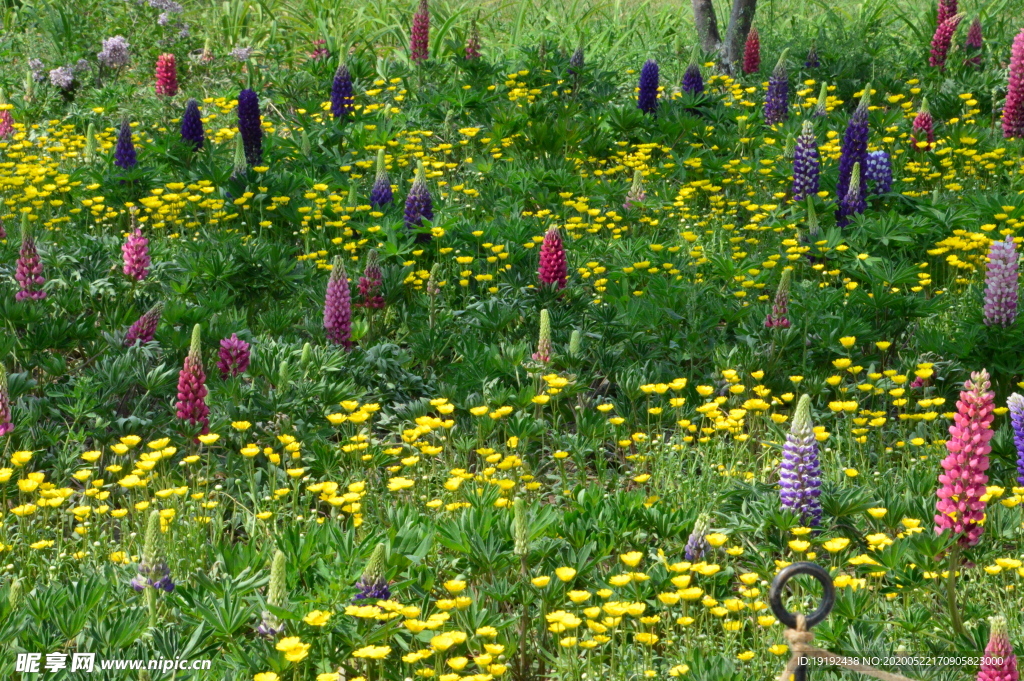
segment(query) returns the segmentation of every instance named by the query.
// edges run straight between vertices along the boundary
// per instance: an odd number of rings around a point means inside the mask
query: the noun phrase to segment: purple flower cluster
[[[363,572],[356,585],[357,592],[353,600],[380,599],[385,600],[390,598],[391,593],[386,575],[386,552],[384,544],[378,544],[371,555]]]
[[[851,176],[849,187],[845,195],[840,199],[838,213],[843,216],[842,226],[849,223],[849,219],[852,215],[863,213],[866,208],[866,198],[865,193],[862,189],[862,175],[860,162],[854,164],[853,170]]]
[[[208,393],[205,383],[206,377],[202,361],[200,339],[200,325],[196,324],[193,331],[189,353],[184,360],[183,367],[179,373],[176,407],[176,417],[192,425],[200,425],[202,434],[209,433],[209,409],[205,400]]]
[[[886,152],[882,150],[869,152],[866,161],[864,177],[866,181],[873,183],[871,194],[883,194],[887,193],[891,190],[893,181],[892,163],[890,155]]]
[[[789,82],[785,62],[789,49],[785,49],[769,78],[764,111],[764,119],[768,126],[783,122],[788,118],[789,98]]]
[[[244,89],[239,94],[237,107],[238,127],[243,143],[246,161],[249,166],[259,166],[262,162],[262,146],[263,134],[258,96],[252,89]]]
[[[638,88],[639,88],[637,103],[638,108],[646,114],[652,114],[656,112],[658,104],[659,74],[659,70],[657,62],[653,59],[649,59],[644,64],[641,71]]]
[[[811,121],[805,120],[802,126],[801,134],[796,138],[793,156],[793,177],[792,192],[794,201],[799,201],[819,191],[820,159],[816,139]]]
[[[990,248],[984,297],[984,324],[991,326],[1011,326],[1017,318],[1019,280],[1019,259],[1012,234],[1007,236],[1004,241],[993,241]]]
[[[416,177],[406,199],[404,214],[404,223],[407,229],[412,230],[421,226],[424,219],[433,220],[434,215],[432,198],[425,180],[425,171],[421,162],[419,162]],[[431,235],[426,233],[417,233],[416,243],[425,243],[431,240]]]
[[[130,123],[125,119],[121,124],[114,154],[114,162],[116,166],[126,170],[133,168],[137,165],[137,154],[132,139],[132,132]]]
[[[379,149],[377,156],[376,171],[375,180],[370,193],[370,200],[372,205],[376,207],[381,207],[390,204],[393,199],[393,195],[390,178],[386,169],[385,154],[384,149]]]
[[[129,51],[130,45],[125,37],[119,35],[102,40],[102,49],[97,55],[98,61],[103,65],[109,68],[117,69],[123,67],[128,64],[130,57]]]
[[[804,524],[813,527],[820,524],[822,512],[820,499],[821,475],[817,441],[813,428],[810,411],[810,396],[802,395],[794,415],[790,432],[787,434],[780,465],[780,494],[782,507],[796,513]]]
[[[151,262],[148,250],[148,240],[144,237],[140,228],[136,227],[122,245],[123,263],[123,273],[136,281],[141,281],[146,278]]]
[[[866,163],[869,131],[868,126],[868,108],[871,88],[870,83],[865,86],[860,104],[851,117],[842,142],[836,193],[840,203],[836,213],[837,223],[840,227],[847,225],[849,213],[845,212],[850,205],[846,200],[855,166],[858,170],[858,190],[863,201],[866,188],[863,175]]]
[[[143,343],[153,342],[163,309],[163,304],[158,302],[129,327],[126,333],[124,344],[127,347],[134,345],[136,341]]]
[[[345,63],[339,65],[334,76],[331,93],[331,111],[335,120],[347,118],[354,111],[354,96],[352,76]]]
[[[175,584],[171,577],[169,568],[166,562],[162,560],[159,560],[152,565],[148,565],[145,561],[139,563],[138,574],[131,581],[131,585],[134,590],[138,592],[144,591],[147,586],[170,593],[174,590]]]
[[[49,78],[52,85],[64,91],[69,91],[73,89],[75,85],[75,71],[73,67],[69,66],[62,66],[49,71]]]
[[[704,81],[699,66],[694,63],[690,63],[684,73],[681,85],[682,92],[694,94],[701,94],[704,90]]]
[[[204,145],[205,135],[198,103],[193,97],[187,101],[186,108],[181,123],[181,136],[183,140],[191,144],[195,150],[202,149]]]
[[[221,340],[219,349],[217,366],[223,378],[238,376],[246,371],[250,362],[250,345],[233,333],[230,337]]]
[[[12,420],[11,404],[6,370],[4,366],[0,363],[0,437],[8,434],[14,430],[14,426]]]
[[[1017,476],[1016,480],[1018,485],[1024,485],[1024,396],[1017,393],[1012,393],[1007,400],[1007,405],[1009,408],[1014,443],[1017,454],[1016,465],[1017,463]]]
[[[376,249],[371,249],[368,254],[363,274],[360,278],[358,287],[363,307],[371,309],[382,309],[385,305],[385,299],[380,295],[383,285],[383,274],[379,262],[379,256]]]
[[[688,537],[684,550],[684,557],[687,561],[694,562],[701,560],[705,553],[710,548],[705,537],[709,527],[708,519],[705,514],[701,514],[696,521],[693,529]]]
[[[342,345],[346,350],[352,348],[351,335],[351,295],[343,259],[336,255],[328,282],[325,299],[324,318],[324,327],[329,341],[335,345]]]
[[[41,300],[47,298],[47,293],[41,288],[45,282],[42,265],[33,237],[28,233],[28,229],[23,225],[22,245],[19,252],[19,257],[16,263],[15,278],[20,287],[15,296],[15,301],[32,300]]]

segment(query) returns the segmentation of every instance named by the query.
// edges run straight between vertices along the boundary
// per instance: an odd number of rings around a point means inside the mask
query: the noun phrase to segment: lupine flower
[[[545,363],[550,362],[552,349],[550,322],[549,314],[547,309],[540,310],[540,323],[538,343],[536,352],[532,354],[532,358],[537,361]]]
[[[710,547],[705,538],[709,528],[709,519],[707,515],[702,513],[698,517],[685,545],[684,552],[684,557],[687,561],[694,562],[699,561]]]
[[[14,426],[12,420],[12,412],[7,373],[3,364],[0,364],[0,437],[8,434],[14,430]]]
[[[865,170],[865,180],[873,183],[872,194],[883,194],[887,193],[891,190],[893,179],[891,158],[889,154],[883,150],[879,150],[868,153]]]
[[[333,261],[333,266],[328,282],[325,299],[324,318],[324,327],[326,331],[328,340],[335,345],[341,345],[347,350],[352,347],[351,336],[351,296],[343,259],[337,255]]]
[[[1019,260],[1013,236],[1008,234],[1004,241],[994,240],[991,245],[989,253],[989,260],[986,273],[986,286],[984,296],[984,324],[991,326],[1011,326],[1017,318],[1018,292],[1019,286],[1018,278]]]
[[[582,335],[579,329],[573,329],[570,338],[568,349],[568,354],[574,358],[579,357],[581,353]]]
[[[14,121],[13,116],[11,113],[11,106],[1,99],[0,100],[0,139],[6,139],[14,132]]]
[[[376,249],[371,249],[367,255],[367,259],[363,274],[359,280],[359,291],[363,301],[361,306],[372,309],[382,309],[385,305],[385,300],[380,294],[383,284],[383,274],[379,262],[379,256]]]
[[[262,162],[262,144],[263,134],[258,97],[252,89],[245,89],[240,92],[238,99],[237,112],[239,133],[243,141],[246,160],[249,166],[259,166]]]
[[[817,442],[810,414],[811,401],[809,395],[803,395],[800,399],[783,449],[782,460],[780,464],[780,494],[782,507],[797,514],[803,524],[812,527],[820,524],[822,512],[820,498],[821,476]]]
[[[815,69],[820,67],[820,60],[815,45],[812,45],[806,57],[804,67],[807,69]]]
[[[847,223],[846,216],[843,212],[843,201],[848,193],[855,164],[857,164],[861,175],[859,179],[859,188],[863,195],[866,189],[863,174],[866,163],[867,151],[867,143],[869,134],[868,125],[868,109],[871,88],[870,83],[865,86],[861,100],[857,108],[851,117],[842,142],[836,193],[840,203],[837,213],[837,222],[841,227]]]
[[[634,175],[631,187],[626,196],[623,208],[628,210],[634,207],[634,205],[642,203],[646,197],[643,184],[643,174],[639,169],[635,169]]]
[[[130,326],[126,333],[124,344],[127,347],[134,345],[136,341],[143,343],[153,342],[163,309],[163,304],[159,302],[154,305],[135,322]]]
[[[788,52],[788,47],[782,53],[777,64],[769,78],[764,111],[764,119],[768,126],[783,122],[788,118],[789,100],[789,82],[785,62]]]
[[[647,114],[651,114],[656,112],[658,104],[659,74],[658,63],[653,59],[648,59],[644,64],[641,70],[639,80],[637,105],[640,110]]]
[[[374,599],[385,600],[389,599],[391,594],[386,575],[387,564],[386,559],[386,546],[382,543],[378,543],[375,547],[360,578],[356,584],[357,592],[353,599],[358,600]]]
[[[96,131],[94,123],[90,121],[86,134],[85,148],[83,154],[86,161],[91,162],[95,156],[97,148]]]
[[[704,92],[704,83],[700,68],[698,64],[691,62],[687,67],[682,80],[681,87],[682,91],[696,95]]]
[[[181,121],[181,136],[183,140],[191,144],[195,150],[201,149],[204,145],[205,134],[198,103],[194,98],[190,98],[187,103],[184,114]]]
[[[267,593],[267,604],[276,608],[284,608],[287,603],[287,576],[286,572],[287,562],[286,555],[281,551],[277,549],[272,560],[269,583]],[[257,628],[257,632],[264,637],[273,638],[284,630],[284,625],[278,617],[268,611],[262,611],[261,623]]]
[[[354,110],[354,96],[352,76],[346,64],[341,63],[336,70],[333,80],[331,94],[331,111],[335,120],[348,118]]]
[[[929,109],[927,99],[923,97],[921,106],[912,124],[911,142],[911,146],[919,151],[925,151],[933,147],[935,139],[933,124],[933,117]]]
[[[393,195],[390,178],[386,168],[384,149],[379,149],[377,155],[376,173],[375,180],[370,193],[370,201],[373,206],[380,207],[390,204],[393,199]]]
[[[788,315],[788,310],[789,292],[791,273],[791,269],[784,269],[782,273],[779,286],[776,292],[771,312],[767,316],[765,320],[765,328],[790,328],[790,322]]]
[[[413,17],[411,30],[410,43],[411,58],[413,62],[418,63],[425,61],[428,57],[430,16],[427,0],[419,0],[418,10]]]
[[[990,624],[990,638],[984,652],[976,681],[1019,681],[1016,656],[1008,636],[1006,619],[1002,616],[994,616],[989,618]]]
[[[828,115],[827,102],[827,82],[822,82],[817,103],[816,104],[814,114],[815,117],[824,117]]]
[[[126,39],[120,35],[102,40],[102,50],[97,55],[98,61],[104,66],[117,69],[127,65],[130,59],[129,49],[130,45]]]
[[[42,288],[46,281],[43,275],[43,270],[34,239],[29,229],[27,214],[23,214],[22,229],[22,241],[15,270],[15,278],[20,287],[15,296],[15,301],[30,300],[41,300],[46,298],[47,294]]]
[[[202,434],[209,433],[208,422],[209,409],[205,400],[208,393],[205,383],[206,379],[202,361],[201,348],[201,326],[196,324],[193,330],[189,352],[184,361],[183,367],[179,373],[176,407],[176,417],[192,426],[200,425]]]
[[[578,46],[571,56],[569,62],[569,73],[576,76],[582,71],[585,65],[584,51],[582,46]]]
[[[529,512],[526,506],[526,500],[522,497],[516,497],[513,502],[513,538],[514,542],[513,551],[514,555],[519,556],[526,556],[529,552],[530,537],[529,524]]]
[[[246,371],[250,362],[250,344],[239,338],[234,332],[230,337],[221,340],[219,349],[217,366],[223,378],[238,376]]]
[[[326,40],[322,39],[313,40],[313,50],[308,54],[311,61],[320,61],[329,57],[331,52],[328,50]]]
[[[439,278],[440,274],[440,263],[434,263],[431,268],[425,287],[426,293],[433,298],[440,294],[441,286],[442,283]]]
[[[1024,396],[1017,393],[1012,393],[1007,400],[1009,410],[1014,443],[1017,454],[1017,484],[1024,486]]]
[[[148,250],[148,239],[143,234],[139,227],[135,226],[133,230],[122,245],[123,263],[123,273],[136,281],[143,281],[147,276],[151,261]],[[133,223],[135,222],[133,215]]]
[[[946,19],[938,25],[932,39],[929,62],[931,66],[938,67],[940,71],[944,70],[947,57],[952,41],[953,36],[963,16],[962,14],[957,14]]]
[[[174,54],[166,53],[159,56],[156,64],[155,75],[155,88],[157,96],[165,96],[172,97],[178,93],[178,84],[176,64],[176,59]]]
[[[143,547],[142,559],[138,566],[138,573],[131,581],[131,585],[136,592],[143,592],[147,587],[157,590],[163,590],[169,593],[174,590],[175,585],[171,577],[169,568],[162,554],[161,547],[161,517],[159,511],[153,510],[149,517]]]
[[[241,135],[235,135],[235,147],[233,157],[233,161],[232,178],[246,175],[248,168],[245,152],[245,145]]]
[[[554,285],[561,290],[566,286],[568,269],[566,255],[560,235],[557,228],[552,225],[546,233],[540,250],[538,274],[541,285]]]
[[[793,177],[792,192],[794,201],[801,201],[805,198],[819,191],[820,159],[812,122],[806,119],[803,123],[801,134],[796,138],[793,154]]]
[[[114,153],[114,162],[116,166],[126,170],[133,168],[137,165],[137,158],[136,151],[133,144],[131,127],[128,121],[124,120],[121,125]]]
[[[982,64],[982,57],[980,53],[983,48],[983,39],[982,26],[979,17],[976,16],[969,27],[965,43],[965,49],[970,53],[978,53],[968,58],[966,62],[976,65]]]
[[[1003,110],[1002,119],[1003,134],[1005,138],[1024,138],[1024,28],[1014,37],[1009,68],[1007,93]]]
[[[784,158],[791,159],[794,157],[795,149],[795,138],[792,133],[788,133],[783,149],[783,154]]]
[[[4,223],[1,217],[0,220],[0,239],[7,239],[7,235]]]
[[[988,480],[986,472],[989,466],[990,441],[993,435],[991,424],[994,418],[994,394],[990,389],[989,373],[984,369],[971,375],[960,394],[953,425],[949,427],[950,438],[946,443],[948,454],[942,463],[943,472],[940,476],[935,519],[937,534],[950,529],[962,546],[975,545],[982,535],[985,504],[982,500]]]
[[[958,13],[958,0],[939,0],[937,10],[937,18],[936,25],[938,26],[945,22],[948,19],[954,16]]]
[[[465,45],[464,55],[466,60],[475,60],[480,58],[480,38],[478,26],[475,21],[472,24],[470,32]]]
[[[423,219],[432,220],[434,216],[432,198],[426,182],[425,171],[422,161],[418,160],[415,180],[406,198],[404,216],[404,223],[407,229],[411,230],[422,226]],[[431,235],[427,233],[417,233],[416,243],[425,243],[431,240]]]
[[[751,26],[745,41],[742,70],[744,74],[756,73],[759,69],[761,60],[759,34],[755,26]]]
[[[840,227],[848,224],[850,216],[864,212],[866,208],[865,194],[862,190],[861,183],[862,173],[860,167],[860,163],[855,163],[846,195],[840,200],[838,213],[841,217],[837,223]]]

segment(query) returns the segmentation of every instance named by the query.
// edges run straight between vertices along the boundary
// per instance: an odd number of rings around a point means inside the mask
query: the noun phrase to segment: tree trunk
[[[700,41],[702,50],[708,53],[717,53],[721,46],[721,40],[718,28],[716,14],[712,0],[692,0],[695,24]]]
[[[733,0],[733,4],[724,44],[722,49],[721,64],[728,73],[734,73],[736,65],[742,58],[746,39],[752,24],[758,0]]]

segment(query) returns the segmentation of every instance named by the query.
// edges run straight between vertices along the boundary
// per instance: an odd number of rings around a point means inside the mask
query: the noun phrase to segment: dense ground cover
[[[229,2],[207,5],[103,1],[5,4],[0,42],[0,322],[0,678],[37,678],[14,669],[17,652],[96,652],[100,658],[214,658],[214,676],[178,671],[174,678],[302,679],[771,678],[790,652],[767,603],[768,583],[789,562],[810,559],[830,569],[840,590],[834,614],[815,630],[818,644],[851,654],[979,655],[989,641],[993,615],[1008,619],[1010,641],[1021,640],[1023,402],[1016,444],[1010,394],[1024,386],[1024,328],[1016,316],[1018,233],[1024,223],[1024,49],[1018,1],[973,6],[822,3],[811,9],[761,5],[743,63],[727,74],[697,48],[688,8],[654,5],[476,6],[423,6]],[[918,679],[971,678],[976,663],[905,669]],[[807,609],[820,594],[809,582],[790,594],[790,607]],[[966,490],[950,476],[967,469],[979,475]]]

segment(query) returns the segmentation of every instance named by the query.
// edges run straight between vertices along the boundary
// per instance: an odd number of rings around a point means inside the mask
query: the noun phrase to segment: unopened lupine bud
[[[128,121],[124,120],[121,125],[114,153],[115,165],[126,170],[133,168],[137,165],[137,154],[132,139],[132,132],[131,127]]]
[[[261,117],[258,96],[252,89],[244,89],[239,93],[237,108],[238,130],[243,142],[246,161],[251,166],[261,166],[263,150],[262,146],[263,134]]]
[[[433,298],[440,294],[440,263],[435,263],[431,268],[426,285],[426,293]]]
[[[582,45],[577,47],[571,56],[569,62],[569,73],[575,76],[578,76],[584,68],[585,64],[584,51]]]
[[[551,285],[561,289],[566,287],[568,267],[567,260],[561,237],[556,227],[552,226],[547,231],[541,246],[540,252],[538,274],[541,285]]]
[[[188,100],[181,122],[180,134],[182,139],[193,147],[193,149],[198,150],[204,146],[205,135],[198,102],[193,98]]]
[[[97,148],[95,123],[90,122],[87,129],[86,136],[86,143],[84,151],[84,157],[87,162],[91,162],[95,157]]]
[[[817,441],[813,428],[810,410],[810,397],[804,394],[799,400],[790,431],[787,435],[780,464],[780,495],[782,506],[798,515],[803,524],[813,527],[820,524],[822,509],[820,499],[821,475]]]
[[[12,419],[12,412],[8,381],[6,370],[4,366],[0,363],[0,437],[8,434],[14,430]]]
[[[390,599],[391,594],[386,574],[387,567],[386,558],[386,546],[382,543],[377,543],[356,586],[358,590],[353,600],[377,599],[384,600]]]
[[[659,74],[659,70],[657,62],[653,59],[648,59],[642,67],[639,79],[637,105],[640,110],[647,114],[652,114],[656,112],[658,104]]]
[[[528,555],[529,551],[530,539],[528,510],[526,506],[526,502],[522,497],[517,497],[513,503],[513,525],[514,555],[523,556]]]
[[[636,169],[633,177],[632,184],[626,195],[623,208],[628,210],[641,203],[645,200],[646,196],[643,184],[643,174],[640,169]]]
[[[861,186],[861,167],[859,162],[854,164],[849,186],[846,195],[840,201],[840,206],[839,211],[843,218],[843,225],[848,224],[850,217],[856,214],[863,213],[866,208],[865,196]]]
[[[155,72],[155,88],[157,96],[165,96],[172,97],[178,93],[178,84],[175,54],[166,53],[160,55],[157,60]]]
[[[143,343],[153,342],[155,335],[163,309],[163,304],[158,302],[131,325],[126,333],[124,345],[129,346],[134,345],[136,341]]]
[[[767,316],[765,322],[765,328],[790,328],[790,322],[788,315],[788,306],[791,269],[784,269],[782,273],[779,286],[776,292],[771,312]]]
[[[760,67],[761,58],[760,53],[760,45],[759,34],[756,27],[751,26],[745,41],[743,59],[743,74],[751,74],[757,72]]]
[[[235,135],[235,146],[233,158],[233,164],[232,177],[244,176],[247,173],[248,165],[246,160],[244,142],[240,135]]]
[[[206,379],[202,361],[201,348],[201,326],[196,324],[193,330],[189,353],[184,360],[183,367],[179,373],[176,408],[176,414],[178,418],[192,426],[201,425],[201,434],[209,433],[209,409],[206,403],[206,397],[208,393],[205,383]]]
[[[550,322],[549,314],[547,309],[542,309],[540,313],[540,321],[539,338],[537,346],[537,351],[531,356],[535,360],[545,363],[550,362],[552,349]]]
[[[300,367],[303,369],[307,369],[312,361],[313,355],[312,343],[306,342],[303,347],[300,357]]]
[[[825,117],[828,113],[827,103],[828,97],[827,82],[822,82],[817,102],[815,108],[814,115],[817,117]]]
[[[278,549],[273,557],[271,565],[269,584],[267,592],[267,604],[275,608],[285,608],[288,599],[287,584],[287,560],[286,555]],[[272,638],[283,631],[284,625],[277,616],[268,611],[262,611],[261,624],[256,628],[259,634],[268,638]]]
[[[1002,116],[1002,129],[1005,138],[1024,138],[1024,27],[1013,40],[1009,67],[1007,91]]]
[[[23,594],[23,580],[15,577],[10,586],[8,594],[8,601],[11,611],[16,611],[16,609],[20,604],[21,598]]]
[[[776,66],[770,75],[764,110],[764,120],[769,126],[784,122],[788,118],[789,100],[789,81],[785,61],[789,51],[787,47],[782,53]]]
[[[1011,326],[1017,318],[1019,280],[1019,257],[1017,253],[1013,235],[1009,235],[1003,240],[994,240],[990,247],[986,276],[986,286],[984,296],[984,324],[992,326]]]
[[[576,358],[580,356],[581,352],[582,335],[579,329],[573,329],[573,330],[570,336],[570,340],[568,350],[570,357]]]
[[[475,20],[472,24],[466,43],[464,53],[465,59],[470,61],[475,60],[480,58],[480,40],[479,29]]]
[[[245,372],[249,366],[251,353],[250,345],[233,333],[230,337],[221,340],[218,355],[218,369],[224,378],[237,376]]]
[[[354,95],[352,77],[346,64],[341,63],[335,72],[331,92],[331,111],[335,120],[348,118],[354,110]]]
[[[811,48],[809,50],[805,60],[805,69],[815,69],[820,67],[820,60],[815,45],[812,44]]]
[[[376,173],[375,180],[370,193],[370,201],[373,206],[380,207],[390,204],[393,199],[393,195],[390,178],[386,169],[385,154],[384,149],[379,149],[377,155]]]
[[[351,298],[349,286],[342,256],[335,256],[328,284],[325,298],[324,319],[324,327],[326,331],[328,340],[335,345],[342,345],[346,350],[352,348],[351,335]]]

